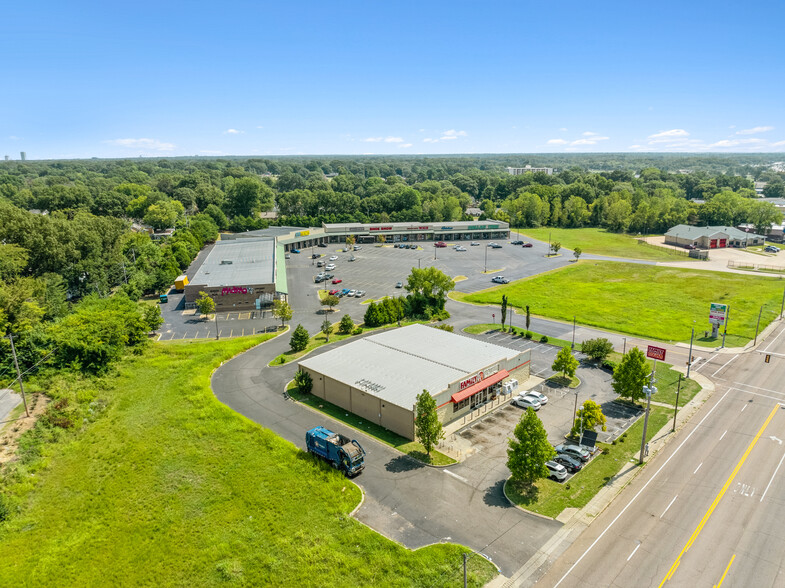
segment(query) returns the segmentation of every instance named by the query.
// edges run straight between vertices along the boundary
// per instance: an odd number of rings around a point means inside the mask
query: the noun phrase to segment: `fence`
[[[728,260],[727,265],[728,268],[749,270],[754,271],[785,273],[785,266],[778,266],[763,264],[759,264],[746,261],[742,261]]]

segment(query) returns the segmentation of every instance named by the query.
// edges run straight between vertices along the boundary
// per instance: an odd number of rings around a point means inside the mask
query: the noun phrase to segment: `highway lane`
[[[782,498],[785,487],[785,409],[778,405],[785,400],[785,358],[765,365],[762,353],[718,354],[707,361],[701,373],[714,379],[718,388],[714,395],[625,491],[560,557],[537,585],[542,586],[714,586],[722,582],[727,586],[785,586],[785,544],[781,524],[785,502]],[[781,324],[759,348],[785,355],[785,338]]]

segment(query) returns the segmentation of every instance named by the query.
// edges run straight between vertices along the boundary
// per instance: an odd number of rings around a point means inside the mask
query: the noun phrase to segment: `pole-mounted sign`
[[[667,349],[649,345],[647,349],[647,357],[657,360],[664,361],[666,354],[666,350]]]

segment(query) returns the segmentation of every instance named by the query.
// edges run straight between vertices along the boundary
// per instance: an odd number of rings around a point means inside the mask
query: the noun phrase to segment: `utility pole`
[[[658,391],[654,385],[657,360],[655,358],[653,368],[650,377],[650,386],[643,386],[643,390],[647,397],[647,405],[645,415],[644,425],[639,459],[639,465],[643,465],[644,454],[647,443],[646,439],[648,422],[650,410],[650,404],[651,396]]]
[[[467,588],[467,563],[468,555],[467,553],[463,553],[463,582],[464,588]]]
[[[28,417],[30,416],[27,404],[24,390],[23,385],[22,375],[20,371],[13,341],[13,335],[9,334],[8,336],[12,352],[14,362],[17,373],[18,380],[20,388],[20,392],[23,400],[26,416]]]
[[[783,295],[781,307],[780,317],[782,320],[783,314],[785,311],[785,287],[783,290]]]
[[[682,377],[679,373],[679,377],[677,389],[677,396],[675,405],[674,410],[673,424],[672,428],[672,432],[675,432],[676,424],[676,420],[678,409],[678,405],[680,390],[680,388]]]
[[[694,335],[694,325],[692,328],[690,346],[688,359],[687,364],[686,379],[689,379],[690,375],[690,371],[692,362],[692,355]]]
[[[756,327],[756,332],[754,340],[753,347],[757,344],[757,338],[759,330],[759,326],[761,318],[763,308],[763,304],[761,306],[758,317]]]
[[[488,246],[486,243],[485,250],[485,256],[484,269],[484,273],[487,273],[487,256]]]
[[[626,337],[624,337],[623,340],[623,355],[627,354],[626,353]]]
[[[218,341],[219,337],[219,333],[217,315],[217,310],[214,315],[215,324],[216,332],[216,338]]]
[[[729,321],[730,309],[730,305],[728,305],[727,308],[724,323],[724,328],[722,342],[722,348],[725,348],[725,340],[727,332],[727,325]]]

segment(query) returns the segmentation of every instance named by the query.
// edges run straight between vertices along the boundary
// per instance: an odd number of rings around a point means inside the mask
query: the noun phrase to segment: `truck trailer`
[[[189,282],[187,275],[181,275],[176,278],[175,283],[175,290],[179,292],[183,292],[185,287]]]
[[[322,426],[318,426],[306,432],[306,447],[307,451],[320,457],[337,469],[341,469],[348,478],[360,473],[364,468],[364,457],[366,452],[356,440],[351,440],[347,437],[333,432]]]

